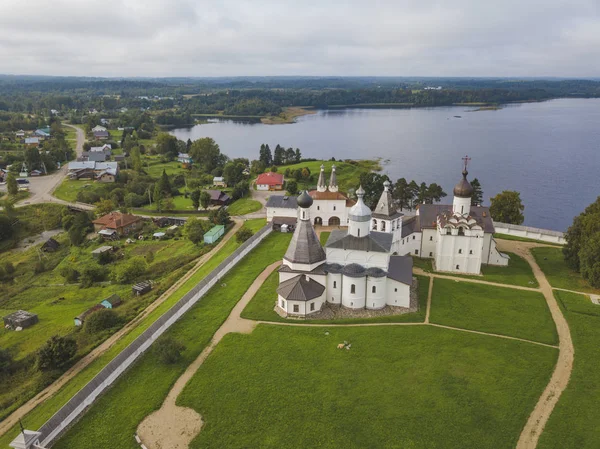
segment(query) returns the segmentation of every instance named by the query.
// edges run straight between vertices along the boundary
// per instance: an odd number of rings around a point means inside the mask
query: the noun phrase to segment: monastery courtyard
[[[303,447],[492,448],[575,447],[570,445],[558,446],[556,439],[544,438],[543,429],[548,422],[549,432],[561,424],[548,419],[569,380],[573,364],[573,346],[568,326],[553,290],[530,250],[555,246],[498,239],[499,248],[526,261],[521,273],[529,286],[513,285],[493,276],[466,277],[438,274],[415,267],[413,272],[419,280],[419,311],[409,314],[341,322],[323,322],[282,318],[272,310],[276,299],[277,274],[290,234],[273,234],[255,250],[278,252],[257,269],[256,259],[246,261],[229,276],[236,277],[251,266],[258,275],[252,277],[227,318],[201,352],[173,384],[160,408],[144,417],[140,415],[118,420],[119,412],[101,407],[105,399],[112,402],[125,399],[123,388],[115,388],[54,446],[58,448],[89,447],[89,433],[98,434],[99,416],[109,420],[116,435],[126,434],[134,424],[138,438],[148,449],[224,447]],[[133,437],[120,447],[137,447]],[[578,295],[577,301],[585,302],[588,296]],[[144,399],[131,395],[128,400]]]

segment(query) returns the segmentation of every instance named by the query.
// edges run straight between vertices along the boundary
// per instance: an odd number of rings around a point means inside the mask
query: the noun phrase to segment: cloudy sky
[[[0,0],[0,73],[23,74],[114,76],[345,75],[464,76],[547,76],[600,77],[600,0],[358,0],[195,0]]]

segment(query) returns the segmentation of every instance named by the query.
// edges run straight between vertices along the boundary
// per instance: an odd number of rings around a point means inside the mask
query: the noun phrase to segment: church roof
[[[333,164],[329,183],[330,187],[337,187],[337,186],[336,167]]]
[[[308,301],[320,297],[323,293],[326,287],[305,275],[299,275],[282,282],[277,289],[277,293],[287,300],[300,301]]]
[[[417,229],[433,229],[437,228],[437,217],[442,213],[453,209],[451,205],[431,204],[421,204],[418,209],[419,213],[417,217]],[[470,217],[476,220],[477,224],[481,226],[485,233],[494,233],[495,231],[494,225],[488,207],[482,207],[478,206],[470,208]],[[402,235],[404,238],[404,224]]]
[[[339,191],[335,192],[332,192],[328,190],[324,192],[320,192],[317,190],[310,190],[309,195],[315,200],[342,200],[351,201],[344,193]],[[354,204],[354,202],[351,203]]]
[[[331,273],[336,274],[342,273],[344,267],[341,265],[337,263],[327,263],[322,265],[324,269],[327,273]]]
[[[325,260],[326,256],[312,225],[309,220],[299,220],[284,258],[293,263],[312,264]]]
[[[366,270],[366,275],[370,277],[374,277],[376,278],[381,277],[385,277],[389,274],[386,271],[380,268],[376,267],[371,267]]]
[[[352,263],[347,265],[343,268],[342,272],[344,276],[353,277],[365,277],[367,274],[367,270],[362,266],[356,263]]]
[[[397,211],[394,205],[394,201],[392,197],[392,194],[389,190],[389,183],[390,182],[386,181],[387,185],[383,192],[375,209],[372,214],[372,218],[383,219],[394,219],[403,215]]]
[[[318,179],[317,186],[325,189],[327,186],[325,180],[325,178],[324,165],[321,165],[320,170],[319,178]]]
[[[275,195],[271,195],[267,201],[266,207],[279,208],[284,208],[297,209],[297,196]]]
[[[326,248],[338,248],[346,250],[354,250],[380,252],[390,252],[392,244],[393,235],[391,233],[377,232],[371,231],[367,236],[361,237],[356,237],[350,234],[345,230],[333,230],[326,244]]]
[[[454,188],[453,192],[454,196],[465,198],[470,198],[473,194],[474,189],[473,188],[466,178],[469,172],[465,169],[462,173],[463,178],[458,182]]]
[[[412,285],[412,277],[413,261],[410,256],[391,256],[389,261],[387,277],[397,281],[408,285]]]

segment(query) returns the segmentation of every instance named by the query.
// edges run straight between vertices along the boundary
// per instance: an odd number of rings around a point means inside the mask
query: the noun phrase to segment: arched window
[[[375,230],[377,230],[377,220],[375,219],[373,219],[372,225],[372,229]]]
[[[360,229],[358,229],[357,232],[357,236],[360,237]]]
[[[372,293],[376,293],[376,286],[372,286]]]
[[[335,282],[337,281],[333,281],[333,288],[336,288],[337,283]]]
[[[351,294],[355,294],[355,284],[351,284]]]
[[[446,228],[446,235],[451,235],[451,230],[450,228]]]
[[[458,235],[463,236],[465,235],[464,229],[463,227],[459,227],[458,231]]]
[[[458,252],[458,254],[462,254],[462,249],[459,249]]]
[[[386,231],[386,223],[387,222],[383,221],[381,223],[381,231]]]
[[[306,212],[304,211],[302,211],[302,218],[305,219],[306,218],[306,214],[305,216]]]
[[[460,269],[459,265],[456,265],[456,270],[459,270]]]

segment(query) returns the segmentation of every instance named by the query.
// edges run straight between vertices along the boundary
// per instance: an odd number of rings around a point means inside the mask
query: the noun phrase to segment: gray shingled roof
[[[344,267],[342,265],[335,263],[327,263],[322,265],[324,269],[327,273],[337,274],[342,273]]]
[[[348,250],[373,251],[376,252],[390,252],[392,244],[393,235],[391,233],[377,232],[371,231],[367,236],[361,237],[356,237],[343,230],[333,230],[325,246],[329,248],[338,248]]]
[[[320,172],[317,184],[318,187],[327,187],[325,180],[324,166],[322,165],[321,164]]]
[[[411,234],[415,232],[421,232],[420,224],[420,220],[418,216],[413,216],[415,217],[410,217],[403,219],[402,224],[402,229],[401,236],[402,238]]]
[[[437,216],[444,211],[452,211],[452,205],[428,204],[421,204],[419,207],[419,224],[421,230],[427,228],[432,229],[437,228]],[[487,233],[494,233],[495,229],[493,223],[488,207],[482,207],[472,206],[470,209],[470,215],[483,229]],[[404,236],[404,231],[402,235]]]
[[[318,238],[310,221],[306,220],[299,220],[291,241],[285,254],[284,259],[294,263],[313,264],[325,260],[326,256]]]
[[[320,297],[323,293],[325,289],[325,286],[304,275],[299,275],[281,283],[277,289],[277,293],[287,300],[300,301],[308,301]]]
[[[360,265],[355,263],[352,263],[345,266],[344,267],[342,272],[344,276],[353,277],[364,277],[367,275],[366,270],[363,266]]]
[[[271,195],[266,203],[266,207],[280,208],[284,208],[297,209],[297,196]]]
[[[394,201],[391,192],[388,190],[384,190],[381,196],[377,205],[372,214],[372,217],[380,219],[394,219],[398,217],[404,215],[397,211],[394,205]]]
[[[376,267],[371,267],[366,270],[366,272],[367,276],[376,278],[379,277],[386,277],[388,273],[384,270],[380,268]]]
[[[387,277],[397,281],[408,285],[412,285],[412,275],[413,261],[410,256],[391,256],[390,259],[388,269],[388,273]]]

